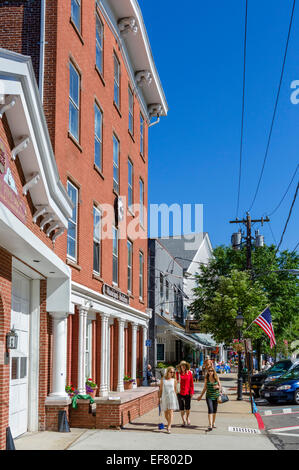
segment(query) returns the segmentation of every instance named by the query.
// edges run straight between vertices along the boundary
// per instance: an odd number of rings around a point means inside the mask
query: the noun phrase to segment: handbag
[[[221,393],[218,398],[218,403],[224,403],[228,401],[229,401],[228,395],[224,393]]]

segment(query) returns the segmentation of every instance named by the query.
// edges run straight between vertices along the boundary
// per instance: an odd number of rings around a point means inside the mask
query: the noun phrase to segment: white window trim
[[[73,222],[74,221],[70,218],[72,222],[72,223],[74,223],[76,229],[75,232],[75,257],[71,256],[67,251],[67,258],[76,262],[77,262],[78,254],[78,211],[79,203],[78,205],[79,197],[79,189],[69,180],[67,180],[67,188],[68,190],[68,185],[70,185],[75,189],[76,195],[76,222]],[[67,237],[68,239],[68,234]]]
[[[69,124],[69,131],[73,138],[79,143],[80,141],[80,92],[81,82],[81,78],[80,74],[74,64],[70,61],[69,63],[76,73],[78,77],[78,105],[74,102],[70,94],[71,83],[69,83],[69,101],[76,109],[78,113],[78,138],[72,134],[70,127],[70,121]],[[69,81],[70,79],[70,75],[71,75],[69,70]]]
[[[96,109],[100,112],[101,116],[101,139],[96,133],[96,124],[95,127],[95,139],[99,142],[101,149],[101,157],[100,166],[98,166],[95,160],[96,155],[94,153],[94,162],[97,167],[102,171],[103,171],[103,114],[102,110],[99,105],[95,102],[94,107],[94,112],[95,124],[96,122]]]
[[[101,45],[97,39],[97,33],[96,36],[96,51],[98,47],[101,51],[102,62],[101,63],[101,68],[98,67],[97,60],[97,54],[96,57],[96,65],[99,71],[103,74],[103,61],[104,55],[103,57],[103,52],[104,46],[103,48],[104,37],[104,33],[103,35],[104,30],[104,26],[102,21],[98,13],[96,13],[96,33],[97,31],[97,21],[100,23],[101,27],[101,35],[100,33],[101,39]]]
[[[93,207],[93,244],[95,243],[99,243],[99,271],[96,271],[93,265],[93,272],[98,275],[101,275],[101,248],[102,250],[101,241],[101,229],[102,217],[102,213],[100,209],[98,207],[94,206]],[[99,214],[100,218],[100,225],[99,230],[100,232],[99,237],[99,241],[94,239],[94,226],[95,220],[94,215],[94,211],[95,211]],[[94,250],[94,245],[93,248]]]
[[[113,171],[115,166],[117,169],[118,180],[117,182],[114,178],[114,170],[113,173],[113,189],[119,194],[119,173],[119,169],[120,151],[120,143],[118,139],[114,133],[113,136]],[[117,165],[115,164],[114,157],[114,139],[116,140],[118,144],[117,161]],[[114,187],[114,182],[117,183],[117,191]]]
[[[116,249],[117,247],[117,254],[115,255],[113,250],[112,254],[112,258],[113,264],[112,269],[113,267],[115,258],[117,261],[117,282],[113,280],[113,268],[112,270],[112,281],[113,285],[118,286],[119,278],[119,237],[118,229],[114,226],[112,227],[113,233],[113,243],[112,248],[114,251],[114,234],[116,234],[117,240]]]
[[[132,294],[133,290],[133,243],[129,240],[127,240],[128,259],[128,273],[130,269],[131,277],[130,276],[131,281],[130,290],[128,284],[128,293],[131,294]],[[131,249],[131,265],[129,265],[129,250],[128,246],[130,243]],[[128,276],[128,280],[129,282],[129,278]],[[126,283],[129,284],[129,283],[130,282]]]

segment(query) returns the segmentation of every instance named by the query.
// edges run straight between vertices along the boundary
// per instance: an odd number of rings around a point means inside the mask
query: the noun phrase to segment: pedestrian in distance
[[[182,421],[182,426],[190,425],[190,419],[191,399],[194,394],[194,387],[193,376],[190,370],[190,364],[185,361],[181,361],[177,367],[178,371],[176,375],[177,376],[178,386],[177,391],[178,395],[177,395]]]
[[[150,364],[148,364],[147,369],[147,375],[146,373],[147,378],[147,382],[148,386],[152,385],[153,384],[158,384],[158,380],[154,376],[152,370],[152,368]]]
[[[203,363],[202,369],[202,373],[205,378],[205,376],[207,371],[210,366],[214,368],[214,366],[213,362],[210,358],[210,356],[206,356],[206,357]]]
[[[218,400],[222,388],[220,382],[218,375],[213,367],[209,366],[209,367],[205,376],[204,388],[203,389],[200,396],[196,400],[200,401],[206,392],[206,400],[208,408],[208,415],[209,425],[208,430],[212,432],[212,429],[216,427],[215,424],[216,417],[218,405]]]
[[[175,369],[171,366],[166,369],[165,376],[161,379],[159,393],[159,398],[161,402],[161,410],[164,411],[165,417],[167,421],[167,432],[171,434],[171,427],[173,419],[173,411],[177,410],[179,409],[179,405],[177,397],[177,382],[175,374]]]

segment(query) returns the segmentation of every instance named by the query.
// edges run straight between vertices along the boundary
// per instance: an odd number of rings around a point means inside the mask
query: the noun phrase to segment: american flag
[[[254,321],[253,323],[255,323],[261,327],[265,333],[269,336],[270,340],[270,344],[271,350],[276,344],[276,343],[272,322],[271,313],[269,307],[267,307]]]

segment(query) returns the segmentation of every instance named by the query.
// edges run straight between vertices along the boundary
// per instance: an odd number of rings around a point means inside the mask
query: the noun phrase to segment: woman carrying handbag
[[[194,394],[194,387],[193,378],[192,374],[190,370],[190,365],[185,361],[181,361],[179,365],[177,366],[178,370],[177,375],[178,386],[177,395],[183,424],[182,426],[190,425],[190,417],[189,419],[191,404],[191,399]]]
[[[218,400],[220,396],[220,393],[222,389],[219,378],[214,368],[210,366],[207,371],[205,378],[204,387],[200,395],[196,400],[200,401],[206,391],[206,400],[208,408],[208,415],[209,425],[208,429],[210,432],[214,428],[216,428],[215,423],[218,405]]]

